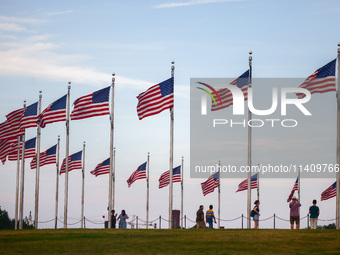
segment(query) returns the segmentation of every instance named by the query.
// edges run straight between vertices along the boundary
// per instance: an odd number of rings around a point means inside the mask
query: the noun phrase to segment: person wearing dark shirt
[[[310,206],[309,210],[310,218],[311,229],[315,229],[317,228],[317,224],[319,213],[320,213],[319,208],[320,207],[316,206],[317,201],[314,198],[313,202],[313,206]]]
[[[260,202],[261,201],[257,200],[254,203],[255,205],[254,209],[253,209],[255,213],[254,217],[253,217],[255,225],[254,224],[254,229],[257,229],[259,224],[259,219],[260,213],[259,213],[260,211],[259,206]]]
[[[203,205],[200,205],[199,209],[196,214],[196,219],[197,229],[201,228],[205,229],[206,227],[204,219],[204,214],[203,209],[204,209]]]

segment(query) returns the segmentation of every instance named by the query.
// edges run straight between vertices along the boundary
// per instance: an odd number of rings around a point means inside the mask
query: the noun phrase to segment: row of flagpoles
[[[13,148],[18,147],[17,160],[16,216],[15,218],[17,224],[17,219],[19,191],[19,175],[20,177],[20,198],[19,221],[19,228],[22,228],[23,215],[24,185],[25,141],[25,129],[31,127],[37,127],[36,183],[35,208],[35,227],[38,227],[39,178],[40,158],[40,142],[41,128],[43,128],[48,124],[60,121],[66,121],[66,156],[61,169],[65,169],[64,225],[65,229],[67,225],[68,191],[68,172],[73,169],[69,169],[73,154],[69,157],[69,130],[70,120],[78,120],[91,117],[105,115],[110,115],[110,154],[109,189],[108,206],[110,211],[115,207],[115,176],[114,143],[114,94],[115,74],[113,74],[112,82],[111,86],[82,97],[77,99],[74,103],[74,109],[70,114],[70,96],[71,82],[69,82],[68,91],[66,95],[49,105],[45,110],[41,112],[41,92],[39,96],[39,102],[13,112],[7,115],[7,120],[0,124],[0,158],[4,164],[10,151],[13,153]],[[174,62],[172,62],[171,71],[171,78],[163,82],[153,86],[144,92],[137,96],[138,101],[137,110],[138,116],[140,120],[146,117],[157,114],[167,109],[170,109],[170,146],[169,169],[173,169],[173,154],[174,146],[173,142],[174,124]],[[310,90],[311,94],[316,93],[323,93],[336,90],[335,81],[335,59],[328,64],[314,72],[300,87]],[[244,89],[245,100],[247,100],[247,88],[251,87],[252,67],[252,56],[250,51],[249,62],[249,70],[242,75],[231,84]],[[173,175],[169,173],[169,228],[172,228],[173,184]],[[250,171],[247,180],[247,212],[248,216],[247,227],[250,228],[251,194],[251,189],[252,179]],[[340,113],[339,108],[340,102],[337,92],[337,118],[338,122],[337,127],[337,164],[340,164],[340,146],[340,133],[339,129],[340,125]],[[337,173],[336,182],[336,208],[337,228],[339,228],[339,173]],[[252,164],[251,159],[251,127],[248,125],[248,165],[250,169]],[[84,177],[85,144],[81,153],[83,157],[83,179]],[[109,108],[109,94],[111,88],[111,108]],[[212,105],[212,110],[217,110],[225,108],[232,104],[226,104],[222,108],[214,109]],[[38,107],[38,112],[34,113],[30,112],[34,107]],[[239,78],[247,78],[247,83],[238,84],[244,79]],[[218,183],[218,188],[219,200],[218,204],[220,204],[220,187]],[[248,110],[248,118],[251,119],[251,112]],[[338,61],[340,58],[340,47],[338,50]],[[147,178],[147,199],[148,197],[148,188],[149,184]],[[218,91],[220,95],[225,88]],[[229,100],[228,96],[226,96],[223,100]],[[109,216],[109,226],[111,226],[111,220]],[[148,214],[148,201],[147,203],[147,216]],[[338,74],[340,68],[338,63]],[[333,75],[329,75],[331,70]]]

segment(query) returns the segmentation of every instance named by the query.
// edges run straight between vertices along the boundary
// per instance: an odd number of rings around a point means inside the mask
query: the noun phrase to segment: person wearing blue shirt
[[[316,206],[317,201],[314,198],[313,202],[313,206],[310,206],[309,210],[310,218],[311,229],[316,229],[317,225],[318,218],[320,211],[319,212],[319,208],[320,207]]]
[[[126,220],[130,218],[128,216],[125,211],[126,210],[122,210],[120,215],[119,216],[119,228],[121,228],[126,229],[127,225]]]
[[[214,215],[213,206],[211,205],[210,204],[209,208],[206,213],[206,221],[209,225],[209,228],[213,228],[213,219],[216,224],[216,220]]]

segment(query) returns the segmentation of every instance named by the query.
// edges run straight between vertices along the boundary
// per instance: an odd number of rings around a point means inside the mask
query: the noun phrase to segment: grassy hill
[[[0,230],[0,254],[94,254],[212,254],[332,254],[340,254],[340,232],[335,230],[266,230],[262,229],[256,230],[198,230],[194,229],[176,230],[130,230],[84,229],[60,229],[56,230]]]

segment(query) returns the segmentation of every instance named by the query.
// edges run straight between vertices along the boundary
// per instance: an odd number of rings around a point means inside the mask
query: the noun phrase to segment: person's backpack
[[[256,213],[253,209],[250,213],[250,217],[254,217]]]

